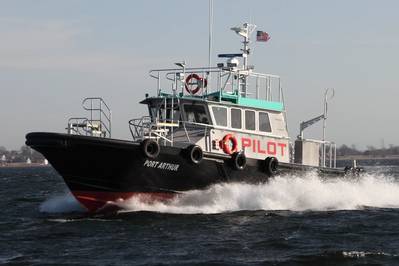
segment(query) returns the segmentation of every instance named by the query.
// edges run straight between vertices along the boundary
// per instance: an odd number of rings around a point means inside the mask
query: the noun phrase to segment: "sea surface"
[[[171,203],[150,205],[133,200],[117,203],[125,209],[116,215],[98,216],[87,216],[82,208],[69,193],[60,176],[50,167],[24,168],[0,168],[0,265],[367,265],[399,265],[399,166],[392,165],[366,166],[367,174],[359,178],[321,179],[313,173],[296,176],[277,177],[265,184],[256,185],[240,184],[226,184],[216,185],[205,191],[191,191]]]

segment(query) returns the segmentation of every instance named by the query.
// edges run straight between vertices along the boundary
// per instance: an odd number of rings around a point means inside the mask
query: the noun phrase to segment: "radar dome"
[[[239,60],[235,57],[233,58],[229,58],[227,61],[227,66],[230,67],[237,67],[239,64]]]

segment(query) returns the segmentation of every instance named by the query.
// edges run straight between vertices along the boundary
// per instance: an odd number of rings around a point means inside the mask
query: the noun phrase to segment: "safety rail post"
[[[112,112],[110,109],[109,115],[110,113],[109,128],[109,136],[111,139],[112,135]]]
[[[272,101],[273,98],[271,88],[271,78],[267,78],[266,81],[267,79],[268,96],[269,96],[268,101]]]
[[[93,124],[93,122],[97,122],[99,123],[100,131],[100,137],[106,137],[106,134],[108,134],[108,138],[112,136],[111,125],[112,127],[112,112],[111,110],[102,98],[98,97],[88,97],[83,100],[82,105],[83,109],[89,112],[90,112],[90,119],[87,123]],[[94,118],[95,114],[94,112],[97,112],[97,119]],[[88,101],[89,103],[89,108],[87,105]],[[105,131],[102,131],[104,127]]]
[[[337,162],[336,158],[337,156],[336,149],[336,143],[334,143],[334,168],[336,168],[336,160]]]
[[[102,116],[102,100],[99,101],[100,109],[99,115],[100,123],[101,125],[102,122],[102,118],[101,120]]]
[[[160,73],[158,70],[157,75],[158,73],[157,78],[157,83],[158,97],[160,95],[161,91],[160,77]]]

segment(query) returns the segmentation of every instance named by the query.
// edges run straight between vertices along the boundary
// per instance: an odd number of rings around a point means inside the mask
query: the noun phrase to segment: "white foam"
[[[52,196],[40,205],[39,209],[41,212],[50,213],[61,213],[80,212],[84,212],[86,211],[84,207],[78,202],[70,192],[65,192],[64,194]]]
[[[344,257],[355,258],[363,258],[367,256],[382,256],[393,257],[397,257],[398,255],[396,254],[392,254],[384,252],[375,252],[357,251],[343,251],[342,254]]]
[[[113,203],[123,208],[124,211],[148,211],[170,213],[181,213],[186,214],[203,213],[208,214],[246,210],[287,210],[296,211],[313,210],[317,211],[334,210],[352,210],[364,208],[364,206],[382,208],[399,208],[399,182],[390,177],[379,175],[366,175],[360,178],[352,178],[322,179],[313,173],[309,173],[304,176],[295,176],[275,177],[267,183],[257,185],[241,183],[228,183],[214,185],[205,190],[193,190],[180,195],[175,199],[166,203],[158,202],[151,204],[144,202],[137,198]],[[86,211],[69,191],[61,195],[52,196],[40,205],[40,212],[53,213],[84,212]]]
[[[351,210],[365,208],[363,206],[383,208],[399,208],[399,184],[393,178],[375,175],[366,175],[360,178],[322,179],[312,172],[304,176],[297,176],[275,177],[265,184],[254,185],[241,183],[220,184],[211,186],[208,190],[193,190],[181,195],[169,203],[145,203],[136,198],[116,203],[126,211],[149,211],[171,213],[216,213],[246,210],[290,210],[294,211],[315,210],[319,211],[330,210]]]

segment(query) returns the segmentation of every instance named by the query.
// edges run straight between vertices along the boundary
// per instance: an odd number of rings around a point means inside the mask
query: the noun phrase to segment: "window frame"
[[[210,120],[212,119],[210,115],[209,111],[206,104],[199,103],[199,104],[193,102],[193,103],[186,102],[186,103],[181,104],[182,108],[180,110],[181,114],[179,115],[182,116],[182,112],[184,114],[183,119],[184,117],[184,121],[182,122],[192,123],[208,125],[213,125],[209,122],[213,122]],[[188,106],[202,106],[204,109],[208,119],[208,124],[207,124],[200,122],[196,122],[188,121],[188,117],[185,108],[186,104]]]
[[[257,118],[256,120],[257,116],[257,112],[256,110],[248,109],[243,109],[244,111],[244,130],[254,132],[252,131],[257,131]],[[254,129],[248,129],[247,126],[247,121],[246,112],[253,112],[254,114]]]
[[[229,108],[230,110],[230,116],[229,120],[230,124],[230,128],[237,130],[243,130],[243,120],[244,122],[243,115],[243,109],[236,107],[231,107]],[[235,110],[239,110],[240,112],[241,123],[240,124],[240,128],[236,128],[232,126],[232,113],[233,109]]]
[[[221,105],[209,105],[209,109],[211,113],[212,119],[212,125],[215,126],[219,127],[228,128],[230,127],[230,114],[229,107]],[[213,109],[215,107],[222,108],[226,109],[226,126],[220,125],[217,124],[217,123]]]
[[[272,133],[273,131],[271,122],[270,117],[270,113],[265,111],[258,111],[258,131],[262,133]],[[261,113],[263,113],[267,115],[269,127],[270,129],[270,131],[264,131],[260,129],[261,122],[260,119]]]

